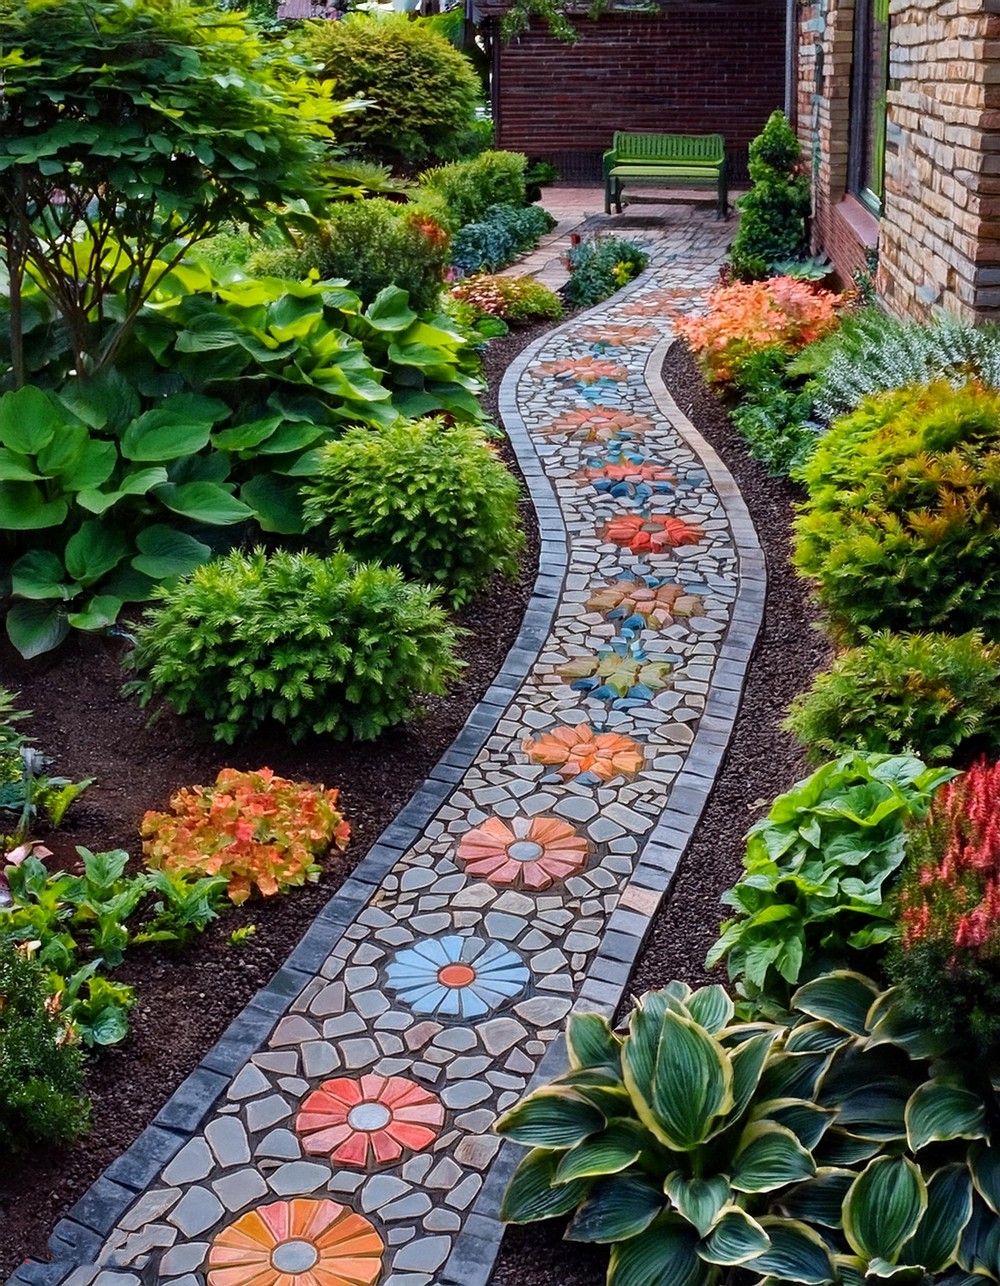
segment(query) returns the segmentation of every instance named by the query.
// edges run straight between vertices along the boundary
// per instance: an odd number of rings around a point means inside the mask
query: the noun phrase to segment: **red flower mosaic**
[[[546,378],[551,377],[584,384],[592,384],[603,378],[621,382],[628,377],[628,369],[612,361],[590,355],[585,357],[561,359],[533,367],[531,373],[537,378]]]
[[[675,486],[677,482],[676,476],[664,467],[653,463],[634,464],[627,462],[608,462],[598,467],[588,466],[580,470],[575,476],[583,482],[591,483],[599,479],[606,479],[614,483],[624,482],[633,485],[638,485],[642,482],[661,483],[668,483]]]
[[[647,325],[618,325],[611,324],[603,326],[590,325],[582,328],[577,332],[577,337],[587,343],[615,347],[623,347],[647,342],[659,338],[659,332],[655,327]]]
[[[458,855],[469,874],[495,885],[522,887],[538,891],[547,888],[557,880],[580,871],[587,861],[588,842],[563,821],[553,817],[537,816],[533,818],[514,818],[509,825],[496,817],[490,818],[480,826],[466,833],[459,844]]]
[[[207,1286],[373,1286],[381,1273],[384,1244],[368,1219],[329,1199],[298,1199],[271,1203],[248,1212],[219,1233],[214,1240],[207,1261]]]
[[[704,532],[698,524],[668,515],[651,515],[646,517],[634,514],[616,518],[604,525],[603,539],[629,549],[634,553],[659,553],[666,549],[699,543],[704,538]]]
[[[540,735],[537,739],[527,738],[521,746],[531,761],[555,768],[564,779],[570,779],[584,773],[590,773],[602,781],[608,781],[618,775],[633,777],[643,765],[643,749],[635,740],[613,733],[596,733],[588,724],[565,726]]]
[[[634,415],[626,411],[596,406],[566,412],[546,425],[542,425],[540,431],[547,434],[565,434],[571,436],[581,435],[589,442],[607,442],[624,433],[633,438],[641,438],[645,432],[653,427],[649,418]]]
[[[388,1078],[369,1073],[358,1080],[343,1078],[326,1081],[304,1101],[295,1123],[306,1153],[328,1155],[332,1162],[363,1168],[397,1160],[405,1149],[416,1152],[428,1147],[437,1136],[444,1121],[444,1108],[436,1096],[414,1082],[398,1076]]]
[[[643,617],[652,629],[661,629],[671,624],[675,617],[704,616],[704,608],[701,596],[686,593],[680,585],[670,583],[650,588],[629,580],[618,580],[597,591],[587,602],[587,611],[605,613],[618,612],[623,617],[638,615]]]

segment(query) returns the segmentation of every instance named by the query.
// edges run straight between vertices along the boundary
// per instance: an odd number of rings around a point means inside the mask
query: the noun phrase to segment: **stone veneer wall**
[[[878,222],[846,192],[854,0],[810,0],[800,8],[798,128],[811,157],[815,196],[814,242],[828,251],[844,280],[864,264],[865,248],[878,242],[880,261],[878,287],[887,306],[898,315],[924,318],[941,311],[970,321],[1000,318],[1000,0],[892,0],[890,15],[890,78],[884,211]]]

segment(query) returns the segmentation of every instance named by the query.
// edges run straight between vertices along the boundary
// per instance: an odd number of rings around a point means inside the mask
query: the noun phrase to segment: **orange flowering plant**
[[[906,986],[914,1014],[931,1029],[950,1040],[972,1040],[982,1054],[996,1053],[1000,1040],[1000,764],[983,759],[940,789],[923,825],[910,834],[907,863],[898,898],[900,940],[891,965],[895,978]]]
[[[187,872],[224,876],[229,880],[228,895],[236,905],[246,901],[255,886],[267,897],[317,879],[321,868],[316,860],[333,847],[344,851],[351,831],[337,806],[338,790],[284,779],[267,767],[246,773],[228,768],[221,770],[213,786],[182,788],[170,800],[171,813],[148,811],[140,824],[146,865],[173,873]]]
[[[675,318],[675,329],[696,355],[707,379],[715,383],[733,382],[738,376],[740,365],[756,352],[770,348],[792,353],[825,336],[837,326],[842,296],[790,277],[776,277],[749,283],[736,282],[713,291],[708,297],[709,311],[704,317]]]

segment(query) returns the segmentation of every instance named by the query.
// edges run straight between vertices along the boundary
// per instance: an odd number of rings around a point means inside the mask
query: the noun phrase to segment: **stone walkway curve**
[[[516,359],[501,389],[501,414],[531,490],[543,534],[540,572],[523,628],[502,672],[431,776],[324,910],[271,984],[253,1000],[128,1152],[111,1166],[55,1229],[51,1264],[27,1262],[11,1280],[21,1286],[332,1286],[486,1286],[500,1240],[499,1201],[518,1154],[490,1132],[495,1117],[562,1066],[560,1031],[573,1005],[611,1014],[707,798],[729,739],[766,589],[762,556],[741,498],[728,472],[671,401],[658,376],[671,335],[668,311],[697,306],[714,281],[731,229],[698,212],[673,209],[635,236],[649,244],[652,264],[630,287],[544,336]]]

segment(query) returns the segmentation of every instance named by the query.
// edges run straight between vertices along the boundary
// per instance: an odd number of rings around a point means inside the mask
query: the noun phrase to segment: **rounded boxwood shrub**
[[[490,207],[500,205],[524,206],[526,202],[526,186],[524,176],[526,161],[524,154],[501,150],[489,150],[470,160],[455,162],[426,171],[420,177],[422,200],[432,199],[443,203],[445,217],[453,231],[467,224],[481,221]]]
[[[838,656],[829,672],[817,676],[810,691],[795,698],[784,726],[798,737],[815,763],[855,749],[887,753],[913,753],[928,763],[950,762],[958,756],[966,758],[976,750],[1000,749],[1000,646],[988,644],[977,630],[961,635],[880,633]]]
[[[450,41],[424,22],[412,20],[403,14],[368,14],[355,12],[340,21],[309,24],[304,38],[309,56],[321,64],[320,77],[335,79],[337,97],[365,99],[370,105],[364,109],[339,116],[336,123],[337,143],[359,148],[369,156],[386,161],[420,162],[432,158],[450,159],[456,155],[456,137],[468,136],[481,98],[481,82],[470,61]]]
[[[849,642],[858,640],[864,627],[900,631],[944,629],[955,634],[980,626],[989,637],[1000,637],[1000,395],[973,381],[958,389],[943,380],[928,386],[911,387],[866,400],[853,414],[835,423],[800,473],[810,492],[796,525],[795,563],[799,571],[811,579],[836,631]]]
[[[398,569],[358,564],[343,552],[326,559],[307,553],[278,552],[268,555],[258,549],[249,554],[236,551],[205,564],[170,590],[161,589],[139,628],[131,663],[141,676],[125,686],[145,704],[154,696],[164,697],[180,714],[197,714],[210,725],[215,739],[228,743],[261,729],[276,727],[294,743],[309,733],[368,739],[413,714],[415,697],[443,693],[461,667],[454,654],[458,633],[449,623],[432,587],[406,583]]]
[[[364,559],[377,557],[399,566],[405,576],[444,588],[454,606],[461,605],[497,571],[513,577],[518,572],[517,556],[524,544],[517,506],[519,486],[496,456],[482,432],[475,427],[427,418],[413,421],[401,420],[388,429],[355,428],[322,448],[316,478],[304,486],[306,523],[320,527],[353,556]]]

